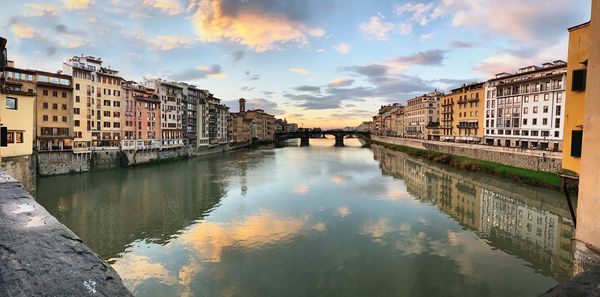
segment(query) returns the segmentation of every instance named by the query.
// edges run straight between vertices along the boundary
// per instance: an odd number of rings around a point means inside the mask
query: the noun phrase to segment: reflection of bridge
[[[359,136],[361,137],[370,138],[370,132],[364,132],[355,131],[335,130],[305,129],[294,132],[286,132],[276,133],[275,138],[276,142],[284,141],[290,139],[300,138],[301,142],[301,146],[309,146],[309,138],[320,138],[326,135],[333,135],[335,138],[335,146],[340,147],[344,146],[343,139],[348,136],[353,137]]]

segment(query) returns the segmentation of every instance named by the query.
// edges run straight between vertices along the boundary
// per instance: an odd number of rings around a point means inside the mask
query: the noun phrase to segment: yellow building
[[[36,138],[36,147],[38,151],[59,151],[72,149],[73,133],[73,89],[71,76],[48,72],[36,71],[36,91],[37,95],[36,108],[36,125],[37,129]]]
[[[5,76],[6,80],[5,85],[0,92],[0,124],[7,129],[7,147],[0,147],[0,158],[7,157],[27,156],[32,154],[34,137],[34,123],[35,105],[36,97],[34,89],[34,72],[14,68],[12,63],[9,62],[9,67],[5,67]]]
[[[116,70],[103,67],[103,62],[101,58],[81,55],[71,57],[63,63],[63,73],[73,76],[73,96],[74,144],[75,149],[85,150],[92,147],[103,146],[115,147],[120,145],[123,133],[124,106],[122,106],[122,79]]]
[[[481,142],[483,135],[483,122],[484,106],[481,100],[484,95],[484,83],[472,83],[470,84],[463,84],[461,87],[453,89],[449,94],[441,98],[440,118],[441,136],[441,140],[460,142]]]
[[[562,167],[575,173],[579,174],[580,168],[583,133],[584,111],[585,99],[586,95],[585,88],[585,81],[590,43],[589,35],[591,23],[587,22],[569,29],[569,42],[567,72],[567,83],[566,94],[564,136],[562,158]]]

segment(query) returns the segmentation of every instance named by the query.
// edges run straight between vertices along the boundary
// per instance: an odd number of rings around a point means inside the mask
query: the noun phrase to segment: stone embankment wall
[[[507,148],[479,145],[458,144],[446,142],[430,141],[404,138],[372,136],[372,140],[393,144],[434,151],[454,155],[461,156],[513,166],[537,171],[556,172],[561,170],[562,160],[559,153],[516,149],[517,148]]]
[[[155,162],[172,160],[213,154],[245,147],[246,145],[235,146],[223,145],[211,148],[200,148],[186,147],[171,149],[155,150],[122,151],[117,149],[107,150],[98,150],[91,152],[45,152],[37,153],[37,173],[43,176],[64,174],[89,171],[91,170],[133,166],[147,164]]]
[[[35,195],[36,185],[36,158],[32,156],[20,156],[18,157],[2,157],[2,161],[0,163],[0,168],[6,171],[9,175],[13,177],[23,184],[24,188],[33,195]]]
[[[53,217],[26,192],[21,184],[4,171],[0,169],[0,296],[132,296],[112,267],[86,246],[82,242],[76,235]]]

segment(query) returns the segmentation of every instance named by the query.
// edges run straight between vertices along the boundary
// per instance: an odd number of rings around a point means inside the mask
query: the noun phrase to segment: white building
[[[515,74],[501,73],[486,83],[485,90],[485,127],[484,136],[486,144],[513,147],[548,149],[558,151],[562,150],[565,99],[566,65],[564,61],[558,60],[551,63],[545,63],[541,66],[530,66],[522,68]]]

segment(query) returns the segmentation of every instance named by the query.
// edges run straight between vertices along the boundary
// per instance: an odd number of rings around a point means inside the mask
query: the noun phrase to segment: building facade
[[[133,82],[127,82],[123,84],[124,102],[123,112],[125,121],[124,126],[124,134],[125,138],[123,148],[148,149],[160,148],[161,126],[160,101],[159,96],[155,94],[154,90]]]
[[[53,151],[72,150],[73,140],[73,88],[71,76],[62,74],[36,71],[36,92],[37,96],[36,105],[36,144],[35,146],[38,151]]]
[[[485,143],[489,145],[539,149],[547,149],[557,151],[562,150],[564,118],[566,71],[567,62],[557,60],[551,63],[545,63],[541,66],[530,66],[522,68],[515,74],[501,73],[487,83],[485,89],[486,96],[485,109]]]
[[[36,130],[35,129],[35,107],[36,103],[35,82],[35,72],[16,68],[10,61],[4,72],[5,84],[0,91],[0,121],[7,130],[7,147],[0,147],[0,158],[26,156],[33,154],[33,149]]]
[[[197,135],[198,101],[203,99],[203,95],[201,90],[192,85],[181,83],[183,90],[182,109],[183,107],[182,118],[182,133],[184,138],[188,145],[197,146]]]
[[[408,100],[404,110],[404,137],[424,139],[427,134],[427,126],[431,123],[439,123],[440,119],[439,113],[440,105],[440,100],[443,95],[442,93],[435,91]]]
[[[119,147],[126,131],[130,137],[131,127],[123,127],[131,118],[125,120],[122,114],[122,85],[123,80],[119,75],[118,71],[104,67],[102,59],[94,56],[72,56],[63,63],[63,73],[73,76],[73,101],[74,139],[73,144],[75,150],[86,150],[98,147]]]
[[[155,94],[159,97],[161,110],[161,138],[163,148],[179,147],[184,145],[183,136],[182,113],[183,89],[179,84],[160,79],[146,79],[144,81],[144,86],[155,90]]]
[[[221,100],[208,93],[206,104],[206,108],[207,112],[206,117],[208,136],[208,146],[215,146],[229,143],[228,142],[228,126],[229,114],[228,107],[222,104],[221,105]]]
[[[268,114],[261,109],[254,109],[246,112],[246,118],[252,122],[252,138],[261,141],[273,141],[275,136],[275,116]]]
[[[562,167],[574,173],[579,174],[581,165],[581,158],[583,135],[584,109],[586,97],[586,78],[590,44],[589,33],[590,35],[590,22],[585,23],[571,28],[569,28],[569,42],[567,68],[566,91],[565,114],[564,137],[562,157]]]
[[[469,84],[463,84],[461,87],[453,89],[446,95],[441,98],[440,117],[440,130],[441,135],[440,140],[449,141],[479,143],[483,138],[483,120],[484,106],[483,102],[484,94],[484,83],[473,83]]]

